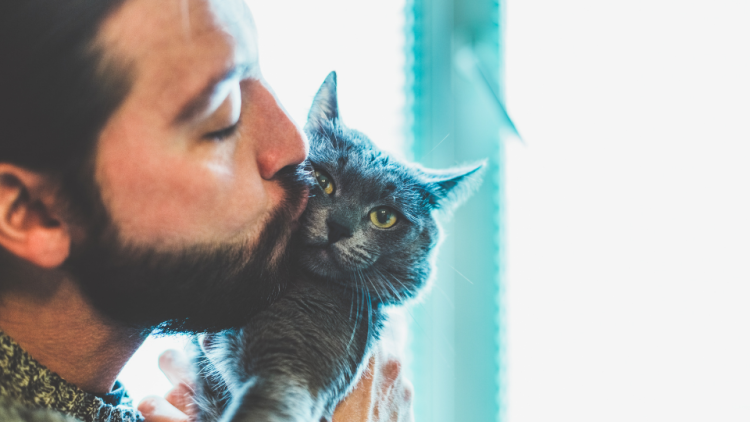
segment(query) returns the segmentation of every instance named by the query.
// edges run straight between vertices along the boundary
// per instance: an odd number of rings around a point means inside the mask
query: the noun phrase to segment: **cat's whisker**
[[[473,285],[474,284],[470,279],[460,272],[455,268],[454,267],[449,265],[454,271],[471,284]]]
[[[374,290],[376,294],[380,297],[380,295],[377,291],[377,286],[371,281],[370,277],[366,275],[363,271],[359,270],[357,270],[365,284],[367,290],[370,291],[370,286]]]
[[[394,296],[399,302],[403,302],[404,298],[401,292],[400,292],[394,287],[390,281],[391,280],[385,280],[387,281],[383,281],[383,285],[387,288],[391,290],[393,292]],[[386,275],[381,273],[382,277]]]
[[[428,152],[425,156],[429,156],[429,154],[430,154],[446,140],[449,138],[450,134],[451,133],[449,133]],[[423,156],[422,158],[424,158]]]
[[[355,274],[354,281],[355,286],[352,293],[356,295],[356,314],[354,323],[354,327],[352,333],[349,343],[347,345],[347,349],[349,349],[355,338],[360,316],[360,312],[361,308],[360,303],[360,294],[356,294],[362,290],[358,288],[358,281]],[[364,300],[362,300],[362,304],[364,304]]]
[[[379,301],[379,303],[383,303],[385,300],[386,295],[384,290],[382,294],[381,293],[380,288],[379,290],[378,285],[380,281],[377,277],[373,277],[375,282],[370,278],[369,274],[367,277],[374,290],[378,297]]]
[[[353,311],[354,309],[355,298],[356,290],[355,288],[352,288],[352,295],[350,307],[349,318],[351,321]]]
[[[360,292],[361,296],[361,304],[359,301],[359,310],[358,317],[361,318],[364,316],[364,312],[366,305],[367,307],[366,296],[367,294],[366,289],[364,285],[364,281],[362,279],[360,283],[359,282],[358,278],[358,283],[362,286],[357,288]]]
[[[368,328],[367,335],[368,339],[370,336],[370,332],[372,325],[373,320],[372,315],[373,310],[371,298],[369,291],[367,291],[368,307],[368,319],[367,330]]]
[[[382,283],[388,288],[392,290],[395,296],[400,302],[404,302],[404,297],[401,292],[398,291],[393,284],[397,283],[403,286],[403,284],[398,278],[387,272],[387,270],[374,268],[374,270],[380,274],[384,278],[388,280]]]
[[[385,302],[388,297],[388,292],[382,284],[383,284],[381,280],[377,277],[373,276],[374,281],[371,280],[370,282],[375,290],[375,292],[378,296],[379,303]],[[369,275],[367,278],[370,279]]]
[[[368,336],[369,338],[369,333],[372,320],[372,304],[370,291],[367,287],[366,281],[360,272],[360,278],[362,286],[363,300],[362,306],[367,308],[367,328]]]

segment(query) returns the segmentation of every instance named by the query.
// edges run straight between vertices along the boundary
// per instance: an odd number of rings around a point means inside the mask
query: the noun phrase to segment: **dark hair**
[[[12,163],[39,172],[61,175],[80,165],[91,152],[99,133],[109,117],[127,94],[129,83],[125,69],[106,63],[104,52],[94,44],[101,23],[124,0],[1,0],[0,5],[0,162]]]
[[[102,218],[94,176],[93,157],[97,138],[108,119],[125,98],[130,86],[129,72],[96,42],[101,23],[125,0],[0,0],[0,162],[10,163],[47,175],[56,182],[70,223],[84,224]]]

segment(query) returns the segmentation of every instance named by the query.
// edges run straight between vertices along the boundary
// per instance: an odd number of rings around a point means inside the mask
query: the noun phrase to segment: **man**
[[[0,395],[26,406],[52,408],[85,420],[137,421],[142,417],[127,406],[115,377],[153,328],[165,332],[199,332],[239,325],[276,296],[283,286],[288,257],[285,251],[297,218],[304,209],[306,192],[298,170],[307,153],[305,139],[277,101],[260,74],[255,33],[250,12],[240,0],[5,0],[0,3],[0,306]],[[410,389],[399,375],[399,362],[381,353],[371,361],[371,372],[337,410],[334,420],[399,420],[410,415]],[[177,385],[165,400],[151,398],[139,406],[147,420],[154,422],[186,420],[191,406],[185,395],[189,381],[178,357],[163,357],[163,369]]]

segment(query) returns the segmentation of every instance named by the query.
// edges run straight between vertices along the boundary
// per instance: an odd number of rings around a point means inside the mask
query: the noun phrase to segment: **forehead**
[[[150,112],[164,113],[167,118],[181,102],[200,91],[211,78],[226,72],[239,63],[247,63],[256,68],[252,71],[257,73],[257,49],[255,27],[249,10],[243,0],[125,0],[122,6],[103,23],[98,40],[107,52],[120,62],[127,64],[133,70],[134,78],[131,96],[141,96],[155,107]]]

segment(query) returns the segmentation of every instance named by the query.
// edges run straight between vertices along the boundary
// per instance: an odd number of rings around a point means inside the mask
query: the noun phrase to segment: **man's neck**
[[[145,339],[145,334],[137,330],[122,327],[108,321],[92,307],[75,282],[63,274],[35,272],[36,278],[22,282],[3,280],[0,295],[0,329],[13,339],[36,360],[69,382],[86,391],[98,394],[109,392],[121,370]]]

